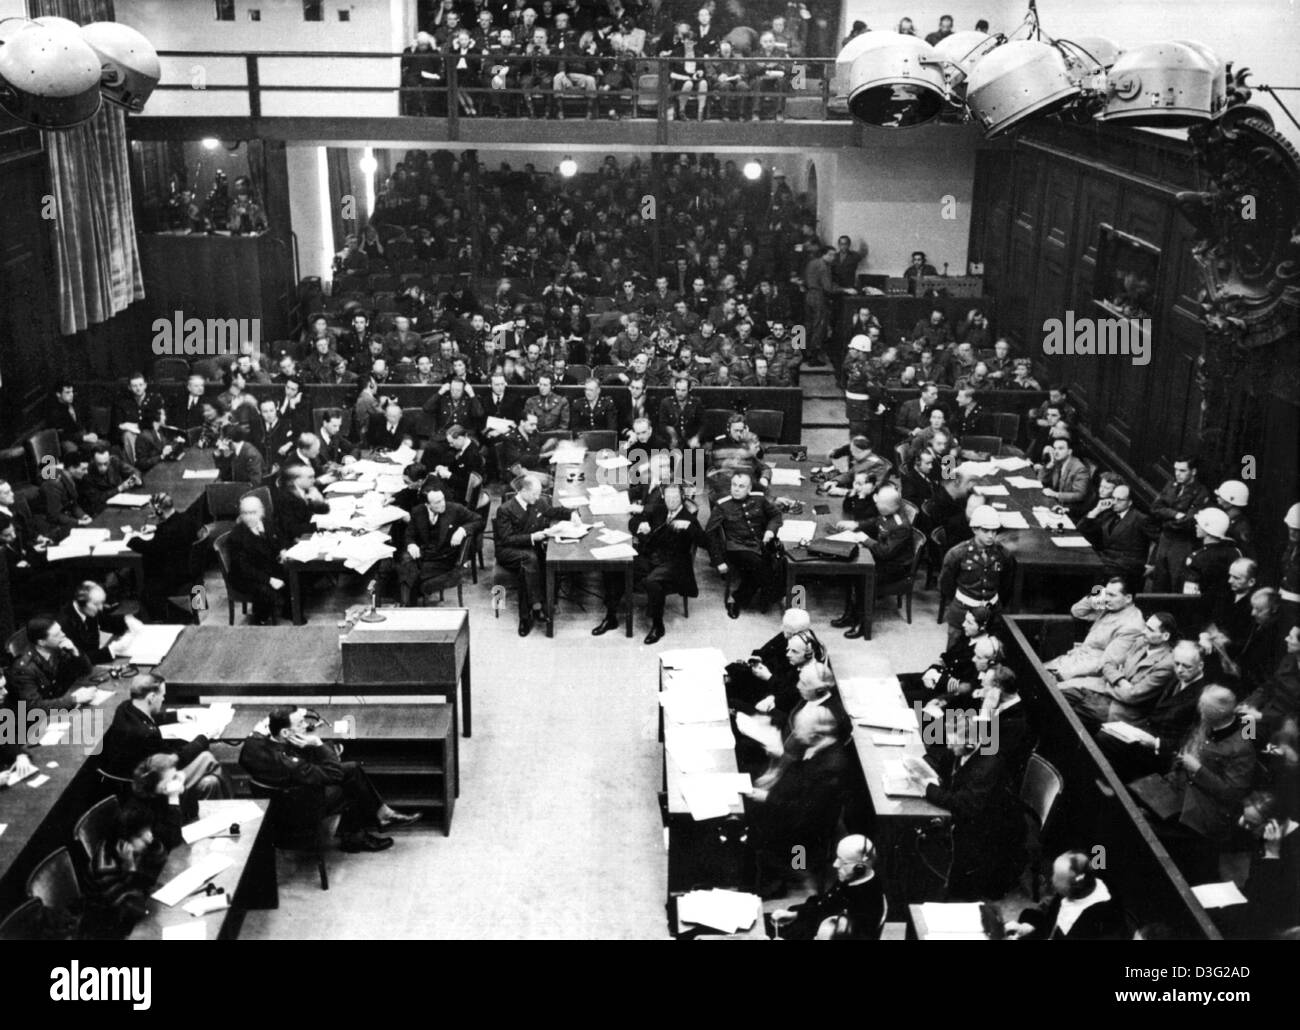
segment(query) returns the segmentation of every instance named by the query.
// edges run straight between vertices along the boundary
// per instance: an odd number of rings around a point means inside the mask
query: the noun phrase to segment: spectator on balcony
[[[757,94],[770,94],[755,97],[751,118],[756,121],[768,116],[768,111],[778,121],[785,121],[786,96],[790,91],[789,66],[781,59],[786,55],[778,48],[776,37],[770,30],[762,34],[759,41],[759,48],[750,67],[750,88]]]

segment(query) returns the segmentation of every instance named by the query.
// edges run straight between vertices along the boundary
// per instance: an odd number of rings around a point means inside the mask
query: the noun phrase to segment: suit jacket
[[[203,425],[203,410],[204,398],[200,397],[193,398],[194,404],[190,403],[191,398],[188,393],[175,405],[176,419],[180,428],[187,431]]]
[[[953,874],[987,883],[997,882],[1009,868],[1009,859],[1023,839],[1023,824],[1018,801],[1012,793],[1007,764],[1001,755],[975,751],[959,767],[950,752],[944,751],[937,761],[942,783],[927,786],[926,799],[952,813]]]
[[[80,447],[87,428],[75,404],[70,407],[52,399],[46,414],[46,427],[56,430],[59,436],[60,443],[71,443]]]
[[[1206,680],[1202,677],[1184,686],[1176,677],[1158,698],[1149,714],[1140,726],[1160,739],[1159,754],[1170,762],[1189,731],[1197,720],[1197,703]]]
[[[494,541],[498,552],[505,550],[521,551],[534,549],[537,545],[530,539],[532,534],[568,517],[568,512],[562,508],[551,508],[545,500],[541,500],[525,509],[517,496],[509,501],[500,505],[494,520]]]
[[[328,438],[323,434],[319,434],[321,445],[320,458],[327,464],[341,465],[346,457],[355,456],[355,446],[340,434]]]
[[[198,524],[188,513],[176,512],[159,524],[151,538],[135,537],[127,544],[130,549],[143,556],[143,579],[154,588],[171,595],[191,584],[190,549],[198,537]]]
[[[1104,511],[1095,519],[1084,517],[1077,524],[1078,529],[1094,546],[1108,570],[1129,574],[1141,572],[1150,546],[1149,529],[1146,517],[1132,506],[1122,517],[1111,510]]]
[[[1078,505],[1088,497],[1091,476],[1087,465],[1080,459],[1072,455],[1059,465],[1053,464],[1045,466],[1039,474],[1040,481],[1046,486],[1057,491],[1059,495],[1056,499],[1061,505],[1070,508]]]
[[[255,486],[260,485],[265,475],[265,465],[261,454],[256,445],[250,440],[242,443],[239,448],[239,452],[224,456],[217,455],[215,460],[222,481],[231,482],[247,482]]]
[[[106,472],[100,472],[92,462],[86,474],[77,484],[77,491],[83,508],[92,516],[100,514],[107,506],[108,499],[118,493],[123,485],[136,471],[132,466],[114,456],[110,458],[110,463]],[[137,439],[137,444],[144,441],[145,437],[142,433]]]
[[[495,417],[518,422],[523,415],[523,402],[508,391],[504,393],[499,401],[494,396],[490,390],[478,396],[484,418]]]
[[[180,768],[187,766],[209,748],[209,740],[201,733],[191,742],[163,739],[159,726],[178,722],[176,711],[162,712],[154,718],[137,708],[128,698],[119,704],[103,739],[102,767],[110,774],[130,778],[136,766],[151,755],[159,753],[176,754]]]
[[[852,782],[850,763],[856,761],[844,742],[837,742],[821,749],[810,758],[787,753],[781,760],[781,770],[766,799],[755,811],[754,827],[765,849],[790,855],[790,846],[800,844],[806,847],[827,840],[833,833],[848,790]]]
[[[279,553],[286,545],[276,534],[271,524],[264,524],[264,533],[260,536],[256,535],[241,522],[232,530],[228,541],[231,565],[230,574],[231,582],[239,591],[255,592],[268,588],[270,578],[284,579],[285,572],[279,560]]]
[[[1236,717],[1230,725],[1221,730],[1202,735],[1199,728],[1193,729],[1189,742],[1203,765],[1191,776],[1180,765],[1167,775],[1167,780],[1181,802],[1179,822],[1210,840],[1224,841],[1235,827],[1242,801],[1252,784],[1256,761],[1253,741],[1246,739],[1240,717]]]
[[[390,451],[398,449],[401,445],[404,437],[410,437],[413,441],[418,440],[418,434],[415,432],[413,422],[408,414],[404,413],[395,428],[390,427],[382,413],[377,413],[371,417],[366,436],[366,441],[369,446],[377,450]]]
[[[277,536],[291,544],[302,536],[313,534],[312,514],[329,512],[329,505],[326,501],[315,502],[301,496],[292,487],[284,487],[276,490],[273,498],[274,518]]]
[[[77,705],[69,695],[75,681],[90,671],[93,663],[83,654],[73,654],[60,650],[47,658],[31,645],[15,662],[9,673],[9,690],[6,706],[16,710],[18,702],[23,702],[28,709],[72,709]]]
[[[292,444],[296,437],[295,429],[290,419],[280,416],[272,427],[268,428],[264,422],[260,422],[254,442],[268,465],[275,465],[284,459],[285,455],[281,453],[281,449]]]
[[[100,645],[101,631],[115,636],[127,633],[127,625],[124,617],[103,611],[91,618],[82,613],[75,603],[70,601],[57,612],[57,620],[60,626],[77,647],[79,651],[93,663],[109,663],[114,659],[108,648]]]
[[[668,510],[662,503],[647,506],[629,521],[629,531],[633,533],[635,544],[640,555],[653,568],[667,570],[672,586],[672,592],[678,592],[688,597],[697,597],[699,593],[692,558],[693,549],[707,542],[693,507],[683,506],[676,515],[676,520],[685,520],[690,524],[686,530],[678,530],[669,525]],[[643,536],[637,532],[641,525],[649,526],[649,532]]]
[[[77,484],[67,472],[60,470],[53,479],[41,479],[40,488],[47,524],[53,528],[75,526],[80,518],[86,514],[81,506]]]
[[[476,474],[482,480],[485,474],[485,464],[481,448],[473,441],[461,452],[444,443],[436,444],[426,449],[421,460],[430,474],[435,474],[435,469],[440,465],[445,465],[451,474],[450,478],[444,481],[449,499],[461,504],[466,503],[470,477]]]
[[[451,538],[457,529],[464,528],[470,538],[483,527],[482,519],[461,504],[448,500],[446,509],[439,517],[436,525],[432,524],[432,517],[426,504],[419,504],[413,508],[409,527],[405,540],[406,544],[414,544],[420,548],[420,562],[450,568],[455,562],[459,545],[452,545]]]

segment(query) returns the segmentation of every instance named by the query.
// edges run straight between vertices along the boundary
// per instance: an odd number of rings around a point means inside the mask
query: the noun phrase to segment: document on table
[[[53,562],[70,559],[90,557],[93,545],[88,542],[82,542],[67,540],[59,544],[49,546],[46,550],[46,557],[48,562]]]
[[[581,465],[585,460],[586,454],[586,448],[580,444],[569,442],[561,441],[550,455],[548,459],[551,464]]]
[[[598,547],[592,547],[591,554],[599,560],[615,560],[634,559],[637,554],[636,549],[626,542]]]
[[[1191,886],[1192,892],[1202,907],[1208,909],[1221,908],[1246,903],[1247,899],[1232,880],[1227,882],[1203,884]]]
[[[981,906],[979,902],[970,903],[924,903],[919,906],[927,929],[927,936],[937,936],[970,939],[985,939],[981,914]]]
[[[1019,489],[1042,489],[1042,485],[1037,479],[1021,476],[1007,476],[1005,481],[1007,485]]]
[[[42,746],[52,746],[60,744],[72,725],[68,722],[51,723],[38,742]]]
[[[558,497],[559,503],[565,508],[571,510],[575,510],[588,504],[588,496],[584,493],[570,495],[566,495]]]
[[[900,703],[894,698],[869,698],[864,700],[853,713],[854,722],[878,729],[905,731],[916,730],[917,720],[913,710]]]
[[[613,470],[628,467],[632,464],[627,457],[620,455],[612,455],[610,456],[597,458],[595,463],[598,468],[604,470]]]
[[[398,465],[404,467],[418,460],[420,453],[411,447],[403,446],[394,450],[387,452],[386,456],[389,461]]]
[[[729,725],[715,725],[689,724],[667,727],[665,731],[668,738],[682,745],[702,750],[717,750],[730,751],[734,749],[735,739]]]
[[[234,805],[223,806],[222,813],[202,818],[183,827],[182,834],[186,844],[192,844],[199,840],[218,834],[228,832],[232,824],[240,823],[242,834],[247,824],[254,822],[264,814],[262,808],[253,802],[249,801]]]
[[[836,542],[863,543],[867,538],[867,534],[853,530],[845,530],[826,537],[827,540]]]
[[[665,669],[711,671],[715,669],[720,676],[726,664],[725,654],[719,648],[679,648],[664,650],[659,656],[661,666]]]
[[[234,864],[232,859],[221,855],[207,855],[198,860],[188,868],[179,874],[152,895],[154,899],[169,907],[174,906],[202,887],[207,882]]]
[[[708,927],[727,934],[734,934],[741,930],[752,928],[760,910],[761,902],[757,895],[719,889],[705,890],[696,890],[680,896],[677,902],[679,923]]]
[[[1032,511],[1040,526],[1046,529],[1059,528],[1069,530],[1075,529],[1075,525],[1068,515],[1055,511],[1043,506],[1035,506]]]
[[[592,488],[589,492],[589,507],[593,515],[609,515],[628,514],[630,510],[630,500],[627,492],[617,490],[612,487],[605,486]]]
[[[126,646],[121,655],[128,658],[136,665],[155,665],[160,664],[172,647],[185,626],[178,624],[144,624],[122,641]]]
[[[79,527],[71,529],[63,542],[68,543],[77,543],[92,544],[104,542],[111,538],[112,532],[108,529]]]
[[[735,716],[736,726],[740,733],[761,744],[769,754],[781,754],[783,747],[781,733],[770,721],[767,717],[755,717],[743,712],[737,711]]]
[[[369,483],[361,480],[339,480],[326,486],[322,492],[326,495],[361,495],[369,492],[371,488]]]
[[[114,696],[115,692],[111,690],[107,690],[103,688],[96,688],[94,696],[89,703],[90,706],[100,706],[105,701]]]
[[[558,539],[569,539],[576,540],[585,537],[592,527],[581,523],[576,524],[570,521],[562,521],[554,524],[546,530],[547,534]]]
[[[1066,536],[1054,536],[1050,537],[1052,543],[1056,546],[1062,548],[1080,549],[1092,546],[1087,539],[1082,536],[1074,535]]]
[[[891,758],[884,761],[883,776],[885,791],[890,796],[924,797],[927,785],[939,782],[939,777],[921,758],[910,762],[905,759],[895,759]],[[925,770],[920,768],[925,765]]]
[[[1000,497],[1009,496],[1009,491],[1006,486],[999,484],[993,484],[989,485],[981,484],[973,488],[974,492],[987,497]]]
[[[812,520],[786,520],[778,530],[777,536],[782,542],[790,544],[799,544],[813,539],[816,535],[817,523]]]
[[[772,469],[770,481],[771,486],[789,486],[796,487],[801,484],[802,476],[798,469],[777,467]]]
[[[207,480],[214,481],[219,478],[219,469],[205,469],[201,470],[193,469],[186,469],[183,473],[182,480]]]
[[[120,554],[130,553],[132,549],[126,539],[119,540],[108,540],[92,545],[92,553],[96,556],[106,556]]]
[[[959,475],[979,478],[993,475],[996,469],[992,461],[980,461],[968,460],[962,462],[957,466],[956,471]]]
[[[666,718],[673,723],[684,724],[714,722],[725,723],[729,717],[725,695],[721,689],[714,690],[682,685],[661,692],[660,701],[664,708]]]
[[[597,537],[602,543],[609,544],[617,544],[632,540],[633,538],[632,534],[614,529],[604,529]]]
[[[1115,721],[1104,723],[1101,728],[1101,732],[1127,743],[1138,743],[1154,746],[1158,740],[1155,736],[1140,728],[1124,722]]]
[[[218,911],[224,910],[230,907],[230,897],[227,893],[209,896],[203,895],[195,897],[181,906],[184,911],[198,919],[203,916]]]
[[[749,773],[737,773],[697,772],[684,775],[680,782],[682,795],[694,819],[698,821],[727,816],[738,802],[738,795],[749,792],[753,788]]]
[[[992,463],[998,470],[1006,472],[1016,472],[1022,469],[1031,467],[1032,463],[1027,459],[1023,457],[1012,457],[993,458]]]
[[[1017,511],[999,511],[998,516],[1001,529],[1015,529],[1020,530],[1029,528],[1029,523],[1023,514]]]
[[[495,432],[503,434],[508,432],[513,427],[514,423],[507,419],[496,416],[488,416],[485,420],[484,429],[489,433]]]
[[[916,734],[909,732],[871,732],[872,743],[878,746],[907,746],[914,738]]]
[[[129,493],[119,493],[109,497],[106,501],[107,506],[112,507],[139,508],[150,504],[150,495]]]

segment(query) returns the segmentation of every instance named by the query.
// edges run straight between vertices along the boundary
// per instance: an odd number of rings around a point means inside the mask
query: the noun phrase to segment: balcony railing
[[[842,101],[836,104],[832,91],[833,59],[697,58],[690,73],[681,58],[647,57],[619,62],[576,55],[471,56],[469,69],[460,68],[455,55],[436,54],[413,61],[413,55],[383,53],[162,51],[163,78],[145,112],[148,117],[409,117],[443,119],[449,138],[456,139],[459,121],[468,118],[609,118],[659,121],[662,133],[673,118],[699,119],[699,96],[705,96],[705,120],[845,121],[849,117]],[[489,67],[506,67],[505,88],[494,88]]]

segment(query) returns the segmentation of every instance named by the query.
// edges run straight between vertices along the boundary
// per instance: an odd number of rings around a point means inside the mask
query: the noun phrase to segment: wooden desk
[[[246,910],[253,908],[278,908],[278,892],[274,849],[265,830],[268,800],[254,800],[264,816],[251,822],[246,816],[240,823],[241,832],[238,837],[222,836],[209,837],[174,849],[156,883],[159,888],[207,856],[219,855],[233,860],[233,864],[212,879],[211,883],[223,888],[231,900],[230,907],[201,917],[204,939],[237,939]],[[171,908],[150,897],[148,915],[135,926],[129,940],[161,940],[166,929],[196,920],[182,908],[186,902],[201,895],[193,895]],[[213,800],[200,802],[199,817],[219,816],[225,811],[246,807],[248,801]]]
[[[600,530],[591,530],[582,539],[569,543],[548,541],[545,565],[545,604],[547,619],[547,637],[553,637],[556,582],[559,575],[592,571],[602,573],[621,571],[624,577],[624,603],[626,610],[626,637],[633,637],[633,558],[599,558],[592,553],[593,549],[605,546],[598,538]],[[585,494],[588,488],[606,481],[622,492],[627,492],[626,477],[597,469],[594,453],[588,452],[582,464],[557,464],[553,466],[554,483],[553,494],[554,504],[561,505],[561,499]],[[586,523],[603,522],[605,528],[627,532],[630,515],[592,515],[589,507],[585,505],[577,509]],[[585,477],[582,481],[571,483],[566,481],[567,474],[577,472]]]
[[[1066,575],[1093,578],[1103,575],[1105,567],[1093,547],[1062,548],[1052,542],[1054,534],[1039,526],[1032,510],[1034,506],[1050,506],[1050,499],[1043,496],[1041,489],[1022,489],[1006,483],[1007,475],[1013,475],[1034,478],[1033,468],[1026,468],[1014,473],[997,472],[994,476],[979,477],[972,481],[976,487],[984,485],[1002,485],[1008,489],[1008,496],[986,497],[987,502],[995,506],[1006,505],[998,511],[1015,511],[1024,515],[1030,529],[1001,529],[998,539],[1017,560],[1011,609],[1018,609],[1022,606],[1026,574],[1031,571],[1039,574]]]

